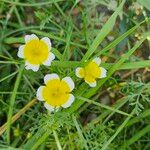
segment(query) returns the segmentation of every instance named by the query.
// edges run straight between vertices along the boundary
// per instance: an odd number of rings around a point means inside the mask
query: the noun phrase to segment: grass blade
[[[34,105],[37,101],[38,100],[34,99],[31,101],[26,105],[24,106],[26,107],[24,107],[15,114],[12,118],[11,122],[14,123],[18,118],[19,120],[20,116],[24,114],[30,107]],[[7,128],[7,123],[6,123],[0,127],[0,136],[4,133]]]
[[[78,132],[78,134],[81,140],[83,141],[85,149],[88,150],[88,146],[87,145],[86,140],[85,140],[79,125],[77,121],[75,116],[71,117],[73,118],[73,121],[75,125]]]
[[[22,75],[22,73],[24,69],[24,64],[20,66],[16,81],[14,87],[13,92],[10,99],[9,110],[7,120],[7,142],[10,143],[10,129],[13,112],[13,109],[17,93],[17,89],[18,90]]]
[[[147,133],[150,132],[150,125],[147,125],[147,126],[135,134],[133,137],[126,141],[124,145],[120,147],[122,148],[120,149],[123,149],[129,146],[134,143],[143,136]]]
[[[112,107],[105,105],[101,103],[96,102],[86,98],[79,96],[75,97],[86,102],[93,104],[97,106],[99,106],[106,109],[110,110],[114,112],[117,112],[118,113],[126,116],[130,116],[130,114],[124,112],[116,109]]]
[[[36,7],[38,6],[47,5],[53,3],[55,3],[52,1],[48,1],[37,3],[24,3],[12,1],[6,0],[1,0],[1,2],[5,2],[6,3],[20,6],[31,7],[31,6],[34,7],[32,6]],[[55,2],[56,2],[60,2],[64,0],[55,0]]]
[[[7,79],[15,75],[15,73],[16,75],[18,71],[14,72],[11,74],[1,79],[0,78],[0,82],[2,82]]]
[[[128,116],[125,120],[119,127],[113,136],[111,136],[111,138],[105,143],[104,144],[101,150],[106,150],[111,142],[116,138],[116,137],[122,130],[126,125],[130,119],[132,117],[130,116]],[[131,114],[132,116],[134,114],[134,109]]]
[[[96,54],[95,57],[98,56],[99,56],[104,53],[108,51],[108,50],[113,48],[123,40],[129,35],[135,31],[136,29],[140,27],[140,25],[141,25],[147,20],[145,20],[143,21],[132,28],[128,30],[128,31],[124,33],[112,42],[109,44],[103,49]]]
[[[53,131],[53,135],[54,135],[57,146],[58,150],[62,150],[62,148],[58,138],[57,133],[54,129]]]
[[[82,85],[82,89],[79,89],[80,93],[79,91],[80,94],[82,90],[83,91],[82,96],[88,98],[94,95],[101,86],[107,81],[120,66],[123,65],[123,64],[137,49],[144,41],[147,37],[147,35],[146,35],[142,38],[144,39],[142,39],[138,42],[137,43],[132,49],[128,50],[128,52],[122,56],[121,57],[112,67],[108,70],[107,77],[103,79],[98,81],[97,86],[94,88],[88,90],[87,88],[86,84],[83,83]],[[70,112],[73,112],[77,110],[84,102],[79,100],[76,100],[72,106],[73,107],[68,108],[69,113]],[[78,95],[78,90],[77,93]],[[87,89],[88,91],[87,93]]]
[[[120,12],[125,2],[125,0],[122,1],[122,2],[116,10],[105,24],[96,37],[93,42],[89,49],[84,56],[82,60],[83,61],[87,60],[92,55],[99,45],[104,39],[113,28],[114,24],[115,26],[116,19]]]
[[[141,60],[143,61],[128,62],[123,64],[118,68],[117,69],[117,70],[121,70],[134,69],[149,67],[150,67],[150,60]],[[76,69],[75,68],[83,65],[85,64],[77,61],[62,61],[64,62],[58,61],[53,61],[52,64],[54,66],[64,68],[72,68]],[[102,63],[101,66],[107,69],[109,69],[116,63]]]

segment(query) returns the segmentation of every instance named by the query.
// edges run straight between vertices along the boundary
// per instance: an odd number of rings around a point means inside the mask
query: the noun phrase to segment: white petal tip
[[[104,78],[108,75],[105,74],[107,74],[107,70],[105,68],[101,67],[100,66],[101,72],[100,78]]]
[[[92,83],[85,81],[90,87],[96,87],[97,84],[96,81]]]
[[[93,59],[93,63],[94,62],[98,65],[100,65],[101,61],[102,60],[98,57],[97,57]]]
[[[30,69],[34,71],[35,72],[37,72],[39,69],[39,65],[33,65],[27,62],[25,64],[25,68],[26,70],[30,70]]]
[[[45,85],[49,80],[58,79],[59,79],[59,76],[57,74],[53,73],[54,74],[49,74],[45,75],[44,80]]]
[[[51,47],[51,44],[52,46],[51,41],[48,37],[45,37],[40,40],[44,42],[47,44],[47,45],[50,51]]]
[[[62,105],[63,108],[67,108],[71,106],[71,105],[74,101],[75,98],[74,97],[71,93],[69,99],[65,104]]]
[[[70,89],[71,92],[75,87],[74,80],[73,82],[72,78],[68,77],[66,77],[62,79],[64,81],[69,85]]]
[[[38,41],[38,37],[34,34],[30,34],[32,35],[25,35],[25,41],[26,43],[30,41],[30,40],[37,39]]]
[[[39,101],[44,101],[44,99],[42,93],[44,86],[40,86],[37,91],[36,96]]]
[[[53,106],[49,105],[48,103],[44,103],[44,107],[51,112],[53,112],[55,110]]]
[[[54,54],[50,52],[50,53],[47,60],[44,62],[42,63],[45,64],[43,65],[50,66],[52,61],[55,59],[55,55]]]
[[[77,69],[76,67],[75,73],[77,77],[82,78],[83,78],[83,75],[81,75],[80,71],[82,71],[80,70],[84,68],[79,67]]]
[[[19,49],[17,55],[19,58],[24,58],[24,47],[26,46],[22,45],[19,47]]]

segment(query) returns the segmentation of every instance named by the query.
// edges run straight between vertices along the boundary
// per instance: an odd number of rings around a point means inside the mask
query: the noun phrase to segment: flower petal
[[[21,45],[19,48],[17,55],[19,58],[24,58],[24,49],[25,45]]]
[[[75,98],[74,97],[72,94],[69,94],[69,98],[67,102],[60,106],[64,107],[62,108],[67,108],[71,106],[71,105],[74,101]]]
[[[101,67],[100,66],[101,72],[101,74],[99,78],[103,78],[106,77],[107,70],[105,68]]]
[[[51,44],[52,46],[50,39],[47,37],[45,37],[40,40],[44,42],[45,42],[49,49],[50,51],[51,49]]]
[[[97,83],[96,85],[96,81],[92,83],[89,83],[89,86],[92,87],[96,87]]]
[[[51,112],[53,112],[55,110],[53,106],[49,105],[48,103],[44,103],[44,107]]]
[[[97,84],[96,81],[92,82],[88,82],[87,80],[84,81],[91,87],[96,87]]]
[[[98,57],[94,58],[92,61],[94,62],[98,65],[100,65],[101,61],[102,60]]]
[[[76,67],[75,73],[77,77],[82,78],[84,77],[84,69],[82,67],[78,67],[77,69]]]
[[[49,66],[50,66],[52,61],[55,59],[55,55],[54,54],[50,52],[48,58],[45,62],[43,62],[44,65]]]
[[[25,35],[25,43],[29,42],[30,40],[37,39],[38,41],[39,38],[34,34],[30,34],[32,35]]]
[[[42,94],[44,86],[40,86],[37,91],[36,96],[39,101],[44,101],[43,94]]]
[[[49,74],[45,75],[44,80],[45,85],[49,80],[58,79],[59,79],[59,76],[57,74],[53,73],[54,74]]]
[[[29,70],[30,69],[34,71],[35,72],[37,72],[39,69],[39,65],[35,65],[31,64],[30,63],[26,61],[25,64],[25,69]]]
[[[70,77],[66,77],[62,79],[62,80],[66,82],[70,88],[70,90],[71,92],[74,88],[75,87],[74,82]]]

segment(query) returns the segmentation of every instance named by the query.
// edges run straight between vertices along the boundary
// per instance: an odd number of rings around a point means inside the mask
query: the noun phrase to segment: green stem
[[[95,101],[79,96],[76,96],[77,99],[82,100],[84,101],[95,105],[101,107],[112,111],[126,116],[130,116],[131,115],[127,113],[116,109],[112,107],[105,105],[101,103],[99,103]]]
[[[24,68],[24,64],[22,64],[19,69],[19,70],[16,80],[14,87],[13,92],[10,98],[9,111],[8,110],[7,125],[7,141],[9,145],[10,143],[10,133],[11,121],[13,113],[13,109],[17,93],[18,89],[21,79]]]
[[[123,145],[122,145],[120,149],[126,148],[127,147],[134,143],[144,135],[149,132],[150,132],[150,125],[147,125],[147,126],[135,134],[133,137],[126,141],[127,142]]]
[[[133,115],[135,111],[135,109],[134,109],[131,114],[131,116],[128,116],[125,120],[119,127],[113,136],[111,136],[109,140],[106,142],[104,144],[101,150],[106,150],[111,142],[116,138],[116,137],[123,129],[131,118],[132,114]]]
[[[53,3],[53,1],[48,1],[37,3],[24,3],[12,1],[6,0],[0,0],[3,2],[15,5],[22,6],[30,7],[33,6],[38,6],[47,5]],[[64,0],[55,0],[55,2],[59,2]]]
[[[77,121],[75,116],[73,114],[72,118],[78,132],[78,134],[80,138],[84,144],[85,149],[88,150],[88,146],[87,145],[86,140],[85,140],[79,125]]]
[[[53,135],[54,135],[57,146],[58,150],[62,150],[62,148],[58,138],[57,134],[55,130],[53,130]]]

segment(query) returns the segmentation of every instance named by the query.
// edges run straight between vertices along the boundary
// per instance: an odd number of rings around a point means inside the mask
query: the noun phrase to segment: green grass
[[[150,37],[149,14],[149,10],[143,5],[143,9],[136,9],[129,6],[135,5],[134,1],[109,1],[94,1],[90,0],[76,1],[72,0],[68,1],[59,0],[47,1],[15,1],[1,0],[0,3],[0,95],[0,149],[10,149],[37,150],[54,149],[63,150],[67,149],[71,150],[78,149],[107,149],[111,150],[120,149],[138,149],[149,150],[150,146],[149,142],[150,136],[150,117],[150,98],[149,69],[150,65],[149,54],[150,42],[147,37]],[[53,72],[59,74],[61,78],[67,76],[71,76],[76,85],[73,93],[75,97],[75,102],[67,109],[60,109],[58,112],[50,113],[43,107],[43,103],[35,100],[36,91],[39,86],[43,84],[43,78],[45,74]],[[40,37],[49,37],[52,42],[52,52],[55,54],[56,58],[50,67],[41,66],[39,72],[28,71],[24,69],[24,60],[17,58],[18,47],[24,43],[24,35],[33,33]],[[103,79],[98,79],[96,88],[91,88],[81,79],[75,77],[75,69],[80,66],[84,66],[95,57],[101,57],[102,61],[101,66],[107,69],[107,77]],[[110,6],[116,7],[111,9]]]
[[[13,92],[10,98],[9,110],[7,120],[7,141],[9,145],[10,142],[10,133],[11,119],[12,118],[14,105],[17,93],[21,79],[23,70],[24,70],[24,65],[20,66],[17,78],[16,79],[16,83],[15,81]]]

